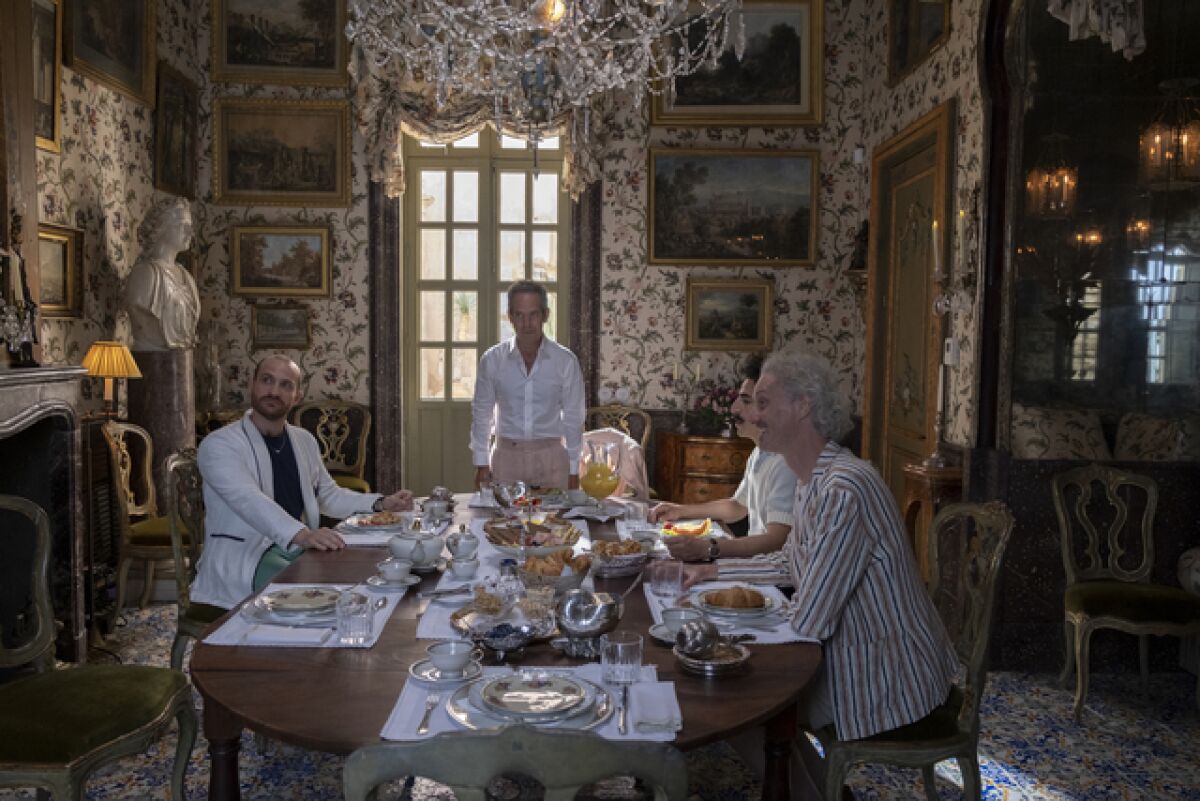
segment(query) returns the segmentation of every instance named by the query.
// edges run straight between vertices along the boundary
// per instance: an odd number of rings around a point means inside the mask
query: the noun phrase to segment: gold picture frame
[[[270,305],[252,304],[250,308],[251,314],[251,349],[256,351],[269,349],[306,350],[311,347],[311,319],[308,306],[301,304],[278,304]]]
[[[43,222],[38,229],[38,244],[40,287],[38,303],[43,316],[47,318],[81,318],[83,314],[83,230]]]
[[[762,351],[771,349],[773,340],[773,281],[766,279],[740,279],[688,278],[686,285],[685,318],[685,349],[701,351]]]
[[[235,225],[230,228],[230,252],[232,259],[232,295],[266,297],[329,297],[331,281],[331,229],[327,226],[283,225]]]
[[[344,207],[350,204],[350,115],[348,101],[269,100],[236,98],[217,98],[214,104],[213,167],[214,203],[229,205]]]
[[[65,45],[66,63],[76,71],[150,106],[154,105],[157,30],[154,0],[72,0],[67,4]]]
[[[951,28],[951,0],[888,0],[887,47],[888,61],[887,86],[895,86],[922,63],[936,49],[948,39]]]
[[[346,26],[346,0],[323,3],[304,2],[300,0],[212,0],[212,75],[214,81],[299,86],[345,86],[347,82],[348,42],[344,33]]]
[[[736,58],[732,36],[715,69],[706,68],[676,81],[674,97],[671,101],[664,94],[656,95],[651,105],[652,125],[706,126],[797,126],[822,124],[823,118],[823,84],[824,68],[823,23],[824,3],[820,0],[744,0],[741,11],[745,32],[746,48],[741,61]],[[754,80],[746,79],[753,72]]]
[[[34,99],[34,124],[37,148],[52,152],[60,152],[62,126],[61,95],[63,49],[63,0],[32,0]]]

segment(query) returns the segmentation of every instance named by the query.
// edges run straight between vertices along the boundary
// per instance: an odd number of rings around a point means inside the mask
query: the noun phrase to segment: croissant
[[[728,589],[710,591],[704,595],[705,601],[711,605],[729,608],[761,608],[765,606],[765,596],[760,592],[747,587],[736,586]]]

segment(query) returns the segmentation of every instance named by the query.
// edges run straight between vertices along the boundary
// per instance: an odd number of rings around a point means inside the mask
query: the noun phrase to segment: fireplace
[[[48,514],[51,525],[50,585],[55,617],[59,627],[56,649],[57,658],[72,661],[85,661],[87,647],[86,588],[89,563],[81,501],[81,445],[79,421],[81,381],[87,371],[76,367],[0,370],[0,493],[20,496],[39,504]],[[29,577],[26,566],[13,564],[16,560],[0,559],[0,630],[9,631],[28,596]],[[31,532],[18,529],[4,535],[18,543],[31,543]]]

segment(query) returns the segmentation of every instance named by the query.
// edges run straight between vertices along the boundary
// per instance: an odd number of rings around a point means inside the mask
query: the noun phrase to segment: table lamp
[[[105,415],[115,417],[117,408],[115,399],[114,378],[142,378],[140,371],[127,346],[116,341],[96,341],[90,347],[82,362],[82,366],[88,370],[89,375],[104,378]]]

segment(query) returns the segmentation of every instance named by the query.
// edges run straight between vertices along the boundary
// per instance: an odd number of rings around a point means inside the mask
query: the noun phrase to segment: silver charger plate
[[[490,714],[475,707],[470,699],[471,690],[481,679],[457,688],[446,702],[446,711],[451,719],[464,728],[472,730],[488,730],[512,725],[512,719]],[[579,730],[590,730],[602,725],[611,718],[615,710],[615,703],[607,690],[591,682],[579,680],[588,689],[594,692],[595,701],[577,715],[552,722],[535,724],[543,728],[557,728]]]
[[[681,668],[685,672],[695,675],[707,677],[717,677],[737,674],[744,670],[751,655],[750,650],[740,643],[721,642],[713,656],[705,659],[695,658],[682,653],[677,646],[672,649]]]
[[[420,681],[432,684],[445,685],[456,684],[477,679],[481,675],[482,669],[481,664],[476,660],[470,660],[458,676],[445,676],[439,669],[435,667],[430,659],[423,659],[411,665],[408,672],[411,677]]]
[[[403,579],[398,581],[391,581],[386,579],[381,575],[377,574],[368,578],[365,583],[373,587],[382,591],[393,592],[400,592],[420,582],[420,578],[410,574]]]

